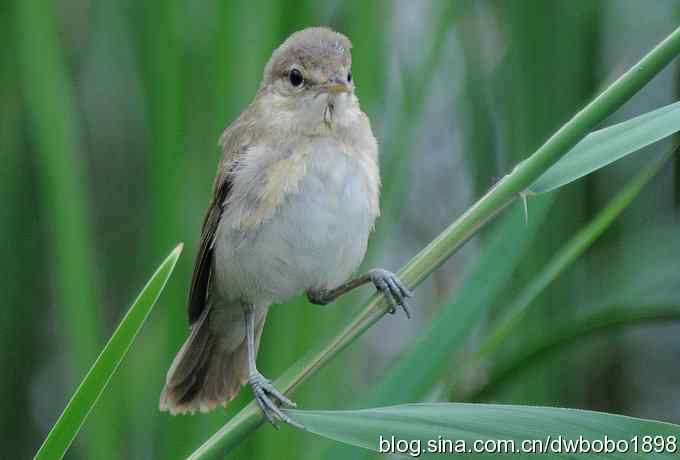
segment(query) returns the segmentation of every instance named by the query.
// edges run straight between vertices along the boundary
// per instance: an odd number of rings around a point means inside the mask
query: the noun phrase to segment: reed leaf
[[[536,180],[529,188],[529,192],[536,194],[549,192],[576,180],[626,156],[680,131],[680,102],[676,102],[626,121],[594,132],[588,135],[555,164]]]
[[[551,457],[578,459],[647,459],[653,454],[655,459],[676,459],[678,425],[605,413],[565,408],[457,403],[423,403],[350,411],[313,411],[291,410],[287,412],[294,420],[305,425],[308,431],[340,442],[376,451],[385,451],[396,439],[412,443],[403,453],[414,456],[441,456],[442,444],[436,442],[443,439],[452,441],[450,453],[456,453],[452,446],[466,446],[460,453],[471,459],[489,458],[489,453],[475,451],[481,447],[476,442],[492,441],[489,446],[498,441],[513,441],[509,453],[495,452],[494,458],[513,458],[529,449],[538,449],[533,440],[550,447],[542,453],[554,453]],[[600,448],[593,444],[594,451],[572,453],[558,450],[566,448],[564,442],[581,440],[590,441],[609,439],[611,453],[594,453]],[[616,451],[615,444],[619,440],[629,444],[626,453]],[[642,450],[643,437],[648,435],[660,440],[658,446],[650,441]],[[638,453],[633,448],[632,439],[637,439]],[[497,448],[503,449],[497,442]]]
[[[35,456],[35,460],[62,458],[125,356],[166,284],[182,251],[181,243],[169,254],[149,280],[119,324],[117,328],[83,380]]]

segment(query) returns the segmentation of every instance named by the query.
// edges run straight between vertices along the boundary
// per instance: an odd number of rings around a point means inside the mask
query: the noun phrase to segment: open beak
[[[321,91],[333,94],[344,93],[350,91],[350,86],[344,79],[333,77],[326,82],[320,86]]]

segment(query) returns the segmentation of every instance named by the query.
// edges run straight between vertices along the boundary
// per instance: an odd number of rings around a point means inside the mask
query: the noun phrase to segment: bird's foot
[[[327,291],[323,290],[314,291],[310,290],[311,291],[307,291],[307,297],[310,302],[314,304],[323,306],[329,304],[333,299],[329,296]]]
[[[265,417],[277,430],[279,427],[277,422],[281,421],[303,430],[304,426],[294,421],[280,409],[279,405],[284,405],[290,407],[296,407],[295,403],[289,399],[274,386],[271,381],[266,378],[260,373],[256,371],[249,376],[248,381],[254,393],[256,401],[263,413]]]
[[[375,286],[377,290],[383,293],[387,299],[390,305],[389,314],[395,314],[397,306],[403,309],[406,315],[410,320],[410,313],[407,300],[413,295],[409,289],[405,287],[395,274],[383,269],[377,268],[371,270],[369,274],[371,281]]]

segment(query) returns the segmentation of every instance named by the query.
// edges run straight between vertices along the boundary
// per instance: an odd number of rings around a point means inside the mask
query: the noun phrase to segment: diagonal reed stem
[[[535,153],[519,164],[507,175],[400,270],[398,274],[403,282],[413,289],[451,256],[487,222],[514,200],[545,171],[556,162],[597,125],[621,106],[645,85],[680,53],[680,28],[678,28],[584,108],[576,114],[544,143]],[[286,392],[291,391],[375,323],[386,313],[386,306],[381,295],[375,294],[368,301],[363,310],[344,327],[342,331],[317,350],[307,354],[283,373],[275,383],[278,388]],[[251,402],[191,455],[190,459],[220,458],[236,446],[263,422],[263,417],[255,403]]]

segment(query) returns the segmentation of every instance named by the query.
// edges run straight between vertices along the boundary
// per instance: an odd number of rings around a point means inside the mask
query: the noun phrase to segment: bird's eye
[[[347,82],[351,82],[352,80],[352,76],[351,72],[348,72],[347,77]]]
[[[297,69],[292,69],[289,73],[289,79],[291,84],[296,87],[300,86],[303,83],[304,79],[302,73]]]

